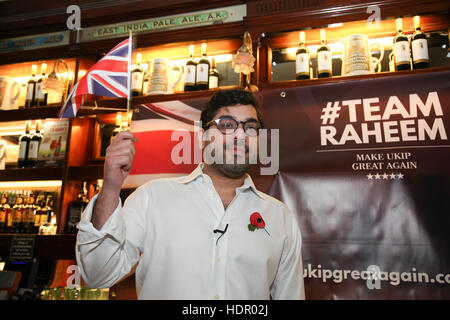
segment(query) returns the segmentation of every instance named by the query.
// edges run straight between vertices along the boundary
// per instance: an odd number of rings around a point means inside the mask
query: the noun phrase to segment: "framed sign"
[[[11,238],[10,255],[9,260],[16,262],[28,262],[32,260],[34,255],[34,251],[35,237],[33,236],[28,236],[22,235],[20,236],[15,236]]]

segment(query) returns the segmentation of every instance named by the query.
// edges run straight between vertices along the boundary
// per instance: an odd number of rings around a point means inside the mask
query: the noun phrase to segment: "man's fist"
[[[131,170],[133,160],[136,151],[134,145],[137,141],[136,136],[130,132],[119,132],[113,140],[106,150],[103,183],[103,189],[110,192],[119,193],[125,179]]]

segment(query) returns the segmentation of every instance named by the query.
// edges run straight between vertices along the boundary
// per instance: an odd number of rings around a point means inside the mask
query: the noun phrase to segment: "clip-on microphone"
[[[216,229],[213,230],[214,233],[221,233],[221,234],[217,240],[216,241],[216,246],[217,244],[219,239],[224,235],[227,230],[228,226],[228,224],[227,224],[224,230]]]

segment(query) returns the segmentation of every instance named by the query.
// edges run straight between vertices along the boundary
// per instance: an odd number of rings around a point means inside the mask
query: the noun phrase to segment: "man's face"
[[[208,129],[207,135],[210,137],[210,141],[206,141],[206,146],[214,148],[211,150],[221,150],[223,154],[219,156],[222,161],[215,161],[212,165],[225,175],[231,178],[239,177],[245,174],[253,161],[249,159],[255,159],[258,152],[258,136],[249,136],[244,131],[242,122],[235,131],[225,134],[220,131],[214,122]],[[217,112],[213,120],[223,118],[232,118],[238,121],[258,121],[256,110],[252,105],[238,105],[220,108]]]

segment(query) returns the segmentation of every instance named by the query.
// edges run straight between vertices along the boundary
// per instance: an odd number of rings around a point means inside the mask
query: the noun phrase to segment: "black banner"
[[[263,184],[270,194],[283,201],[296,215],[303,235],[303,255],[306,299],[450,299],[450,144],[448,140],[450,125],[450,71],[423,74],[410,74],[380,79],[354,80],[329,84],[282,89],[272,89],[259,93],[266,127],[270,129],[279,129],[279,172],[273,179],[263,176],[255,177],[259,185]]]

